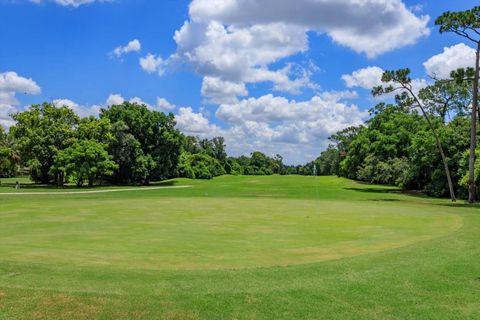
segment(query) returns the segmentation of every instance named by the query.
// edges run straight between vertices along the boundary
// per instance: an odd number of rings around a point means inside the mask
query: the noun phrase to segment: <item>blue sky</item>
[[[92,0],[48,0],[24,1],[0,0],[0,123],[7,127],[13,124],[7,114],[21,110],[30,104],[51,101],[71,107],[82,115],[97,114],[100,108],[126,100],[143,102],[153,109],[177,114],[178,128],[188,134],[204,137],[224,135],[232,155],[247,154],[257,149],[270,154],[281,153],[288,163],[300,163],[315,158],[328,144],[328,136],[343,127],[359,123],[367,117],[366,111],[380,101],[370,98],[369,86],[376,83],[380,69],[411,68],[420,88],[429,82],[428,74],[449,74],[447,69],[468,65],[472,52],[467,43],[455,35],[440,35],[432,22],[443,12],[469,9],[478,3],[472,0],[451,1],[351,0],[301,0],[293,2],[286,0],[165,0],[161,1],[135,0],[96,1]]]

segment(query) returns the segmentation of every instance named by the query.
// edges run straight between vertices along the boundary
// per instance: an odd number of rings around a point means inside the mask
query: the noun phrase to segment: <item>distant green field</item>
[[[13,188],[15,181],[4,181],[0,189],[0,319],[480,319],[480,208],[459,203],[454,205],[447,201],[403,194],[394,188],[371,186],[333,177],[238,177],[226,176],[209,181],[179,179],[132,191],[128,188],[61,189],[31,185],[24,179],[20,191]],[[93,190],[100,193],[73,193]]]

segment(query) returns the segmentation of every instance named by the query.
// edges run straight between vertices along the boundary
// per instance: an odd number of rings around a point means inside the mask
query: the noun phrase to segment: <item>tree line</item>
[[[33,105],[26,111],[12,115],[16,125],[11,127],[8,133],[0,126],[0,177],[14,176],[26,168],[34,182],[62,186],[67,183],[75,183],[78,187],[87,184],[91,186],[97,183],[120,184],[148,184],[152,181],[157,181],[177,177],[196,179],[210,179],[224,174],[243,175],[269,175],[282,173],[283,159],[280,155],[271,158],[260,152],[253,152],[251,156],[231,157],[227,156],[224,138],[203,139],[185,135],[175,128],[176,123],[173,115],[150,110],[146,106],[127,102],[101,110],[99,117],[80,118],[74,111],[65,106],[58,107],[48,103]]]
[[[446,12],[434,21],[441,33],[453,33],[474,44],[476,49],[476,59],[472,62],[473,68],[463,68],[453,71],[449,79],[433,79],[434,83],[416,92],[413,85],[409,69],[402,69],[387,71],[383,74],[382,85],[372,89],[373,96],[395,95],[395,103],[381,103],[370,110],[371,118],[362,126],[348,128],[339,132],[331,137],[332,144],[310,166],[316,165],[322,174],[334,174],[371,183],[396,185],[406,189],[421,190],[428,194],[436,196],[449,196],[454,202],[458,196],[468,199],[472,203],[477,201],[479,195],[477,184],[480,172],[480,164],[478,158],[480,151],[477,147],[478,135],[478,122],[480,118],[479,99],[480,59],[480,6],[473,9],[459,12]]]

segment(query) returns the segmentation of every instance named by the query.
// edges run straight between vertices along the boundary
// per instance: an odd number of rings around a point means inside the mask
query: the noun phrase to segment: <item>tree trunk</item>
[[[452,180],[451,175],[446,157],[439,137],[429,118],[427,114],[422,110],[427,121],[434,135],[436,141],[437,147],[441,155],[442,160],[447,178],[451,200],[454,202],[456,201],[456,198]]]
[[[469,178],[468,182],[469,190],[469,203],[476,203],[476,195],[477,191],[475,177],[476,148],[477,142],[477,121],[478,99],[478,95],[480,71],[480,41],[477,45],[475,75],[473,87],[472,115],[471,124],[470,154],[469,159]]]
[[[450,196],[452,201],[455,202],[456,200],[455,192],[453,187],[453,183],[451,177],[451,175],[446,157],[439,137],[435,128],[424,108],[420,101],[411,89],[406,88],[409,92],[416,102],[428,124],[434,136],[436,142],[437,148],[441,156],[444,167],[445,173],[447,177],[447,181],[449,189]]]

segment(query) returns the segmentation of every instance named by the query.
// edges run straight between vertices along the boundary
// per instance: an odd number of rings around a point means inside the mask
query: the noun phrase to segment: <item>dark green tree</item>
[[[429,127],[434,137],[436,145],[441,156],[449,188],[450,196],[452,201],[456,201],[455,193],[447,158],[446,156],[435,125],[425,107],[418,96],[413,87],[409,69],[401,69],[394,71],[385,71],[382,77],[382,81],[386,85],[374,88],[372,92],[374,96],[380,96],[384,94],[388,94],[394,92],[401,92],[396,96],[397,104],[403,108],[413,106],[419,108]]]
[[[213,150],[213,155],[211,155],[221,163],[225,162],[227,158],[226,147],[225,141],[223,137],[214,137],[211,142],[212,142]]]
[[[77,187],[81,187],[85,181],[88,181],[88,185],[92,187],[97,179],[104,177],[111,176],[118,167],[118,166],[111,158],[106,149],[107,145],[101,143],[94,140],[80,140],[73,143],[73,145],[61,151],[59,151],[55,157],[54,163],[51,169],[52,173],[58,174],[61,177],[66,177],[75,180]]]
[[[101,109],[100,119],[109,119],[113,127],[113,134],[115,141],[110,144],[109,149],[115,162],[119,164],[119,168],[113,176],[114,181],[121,182],[140,182],[146,184],[151,180],[160,180],[175,176],[182,145],[182,135],[175,127],[176,123],[173,114],[166,115],[162,113],[148,110],[147,106],[124,102],[123,104],[113,106],[108,109]],[[124,156],[124,150],[128,152]]]
[[[440,33],[454,33],[475,44],[476,48],[476,54],[475,69],[471,68],[465,72],[457,72],[456,76],[461,82],[465,80],[462,73],[465,73],[473,81],[473,90],[471,118],[470,150],[469,165],[469,202],[472,203],[476,202],[476,198],[477,190],[475,178],[476,149],[477,145],[477,114],[480,110],[478,107],[479,97],[480,61],[480,5],[473,8],[474,9],[458,12],[446,12],[435,20],[435,24],[440,27]]]
[[[12,135],[7,134],[3,127],[0,125],[0,178],[14,175],[16,173],[17,167],[21,159],[18,151],[16,148]]]
[[[179,176],[192,179],[209,179],[226,174],[224,168],[218,160],[206,154],[193,154],[183,153],[180,158],[179,167],[178,166]]]
[[[62,151],[72,144],[75,136],[75,129],[79,122],[79,118],[72,110],[67,107],[56,107],[48,103],[31,106],[27,111],[18,113],[12,116],[16,123],[10,130],[16,140],[22,160],[26,165],[30,167],[32,179],[37,182],[48,183],[58,180],[58,177],[50,173],[50,169],[58,152]]]

